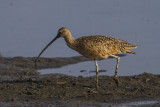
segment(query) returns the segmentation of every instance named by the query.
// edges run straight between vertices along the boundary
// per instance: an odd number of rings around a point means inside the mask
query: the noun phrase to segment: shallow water
[[[139,101],[135,102],[132,102],[120,104],[121,105],[124,107],[133,106],[143,106],[146,107],[144,106],[151,107],[149,106],[153,107],[153,105],[157,104],[159,104],[160,101]],[[157,105],[157,106],[158,106],[159,105]]]
[[[85,61],[87,62],[83,62],[75,64],[69,65],[59,68],[55,68],[43,69],[37,71],[41,73],[41,74],[45,74],[56,73],[65,74],[73,76],[82,76],[86,77],[91,76],[95,76],[96,72],[95,71],[95,66],[94,61]],[[108,60],[104,60],[98,61],[99,66],[101,71],[100,70],[99,75],[104,75],[113,76],[115,72],[116,63],[116,59],[106,59]],[[119,67],[118,75],[120,76],[124,76],[133,75],[139,74],[139,72],[127,72],[126,74],[125,70],[127,68],[123,67],[125,69],[123,71],[122,68],[122,67]],[[120,64],[121,66],[121,63]]]
[[[96,1],[90,0],[86,1],[84,0],[78,1],[70,0],[66,2],[62,1],[53,1],[49,0],[45,3],[43,0],[25,1],[20,1],[4,0],[0,2],[0,14],[1,12],[0,21],[0,50],[3,56],[11,57],[18,56],[30,57],[37,56],[44,47],[46,45],[56,36],[57,31],[60,27],[64,26],[68,27],[71,31],[72,35],[76,38],[86,35],[92,35],[97,34],[102,35],[106,35],[125,40],[131,43],[138,45],[138,48],[134,50],[137,54],[135,55],[128,55],[125,57],[121,58],[118,75],[132,75],[139,74],[145,72],[156,74],[159,74],[159,63],[160,56],[156,53],[160,52],[159,48],[160,44],[160,34],[159,30],[160,26],[160,21],[159,23],[160,16],[159,12],[160,8],[159,4],[160,2],[159,0],[149,1],[151,0],[131,1],[127,1],[123,0],[119,1],[114,0],[110,1]],[[50,72],[52,73],[57,72],[61,72],[65,71],[65,74],[82,75],[90,76],[95,74],[89,72],[95,69],[94,62],[85,62],[83,63],[76,64],[69,66],[63,67],[59,69],[51,69],[39,71],[43,73]],[[42,56],[45,57],[67,57],[79,55],[78,53],[68,48],[66,44],[62,38],[58,40],[51,46],[48,49]],[[115,67],[116,61],[115,59],[109,59],[98,62],[101,70],[107,70],[107,72],[100,74],[109,75],[113,75]],[[80,70],[86,70],[86,72],[81,73]]]
[[[31,106],[47,106],[45,105],[50,106],[74,106],[85,107],[83,106],[88,107],[92,107],[90,106],[95,107],[99,106],[106,107],[158,107],[159,105],[159,101],[146,101],[132,102],[126,103],[116,104],[100,103],[89,102],[85,103],[77,104],[73,104],[76,102],[71,102],[57,101],[53,101],[54,104],[46,104],[46,102],[41,102],[37,104],[35,103],[18,102],[8,102],[1,104],[0,105],[3,106],[23,106],[25,105],[26,107]]]

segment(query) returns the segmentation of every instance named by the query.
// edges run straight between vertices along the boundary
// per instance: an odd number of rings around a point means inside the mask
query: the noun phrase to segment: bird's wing
[[[131,50],[129,49],[136,48],[136,45],[134,45],[130,44],[125,41],[117,39],[111,37],[103,36],[85,36],[87,37],[82,37],[77,40],[78,42],[79,40],[79,47],[81,50],[82,51],[84,50],[85,51],[96,54],[107,55],[118,54],[122,52],[129,52],[130,54]]]

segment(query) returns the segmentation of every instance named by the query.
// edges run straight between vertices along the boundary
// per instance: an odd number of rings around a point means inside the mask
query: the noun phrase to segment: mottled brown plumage
[[[116,71],[115,72],[114,79],[117,85],[119,84],[119,82],[117,76],[117,72],[120,59],[121,58],[117,56],[114,54],[125,53],[131,53],[135,54],[135,52],[130,49],[137,48],[137,46],[132,44],[128,43],[125,41],[118,39],[113,38],[111,37],[98,35],[88,36],[81,37],[77,39],[74,39],[71,34],[71,33],[68,28],[64,27],[62,27],[62,28],[58,30],[57,36],[45,47],[39,55],[36,60],[37,61],[40,56],[45,50],[48,46],[52,44],[57,38],[62,37],[64,38],[68,46],[81,54],[86,57],[90,59],[94,59],[96,67],[96,77],[97,75],[96,82],[96,86],[98,89],[98,70],[99,72],[97,61],[95,60],[99,59],[108,58],[108,56],[111,56],[117,59]]]
[[[136,48],[136,45],[133,45],[126,42],[122,40],[117,39],[105,36],[95,35],[96,36],[92,35],[94,36],[87,36],[76,39],[74,41],[71,46],[68,46],[71,48],[77,51],[84,56],[91,59],[99,59],[106,58],[111,55],[116,54],[127,52],[128,53],[136,53],[132,51],[129,49]]]

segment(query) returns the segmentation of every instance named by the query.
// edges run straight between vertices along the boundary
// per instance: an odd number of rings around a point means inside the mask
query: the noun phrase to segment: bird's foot
[[[98,84],[96,84],[96,90],[100,89],[99,88]]]
[[[118,88],[119,84],[119,80],[117,76],[114,76],[113,80],[114,80]]]
[[[97,94],[98,92],[98,90],[96,89],[91,89],[87,92],[94,94]]]

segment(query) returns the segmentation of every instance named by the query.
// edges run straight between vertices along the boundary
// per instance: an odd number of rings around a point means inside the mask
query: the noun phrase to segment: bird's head
[[[70,35],[71,35],[71,34],[68,28],[64,27],[63,27],[59,29],[56,37],[43,49],[38,56],[35,61],[35,66],[38,59],[45,50],[56,40],[61,37],[65,37],[64,38]]]
[[[69,35],[71,35],[71,34],[68,28],[64,27],[63,27],[59,29],[56,37],[59,38],[60,37],[64,37],[64,38]]]

